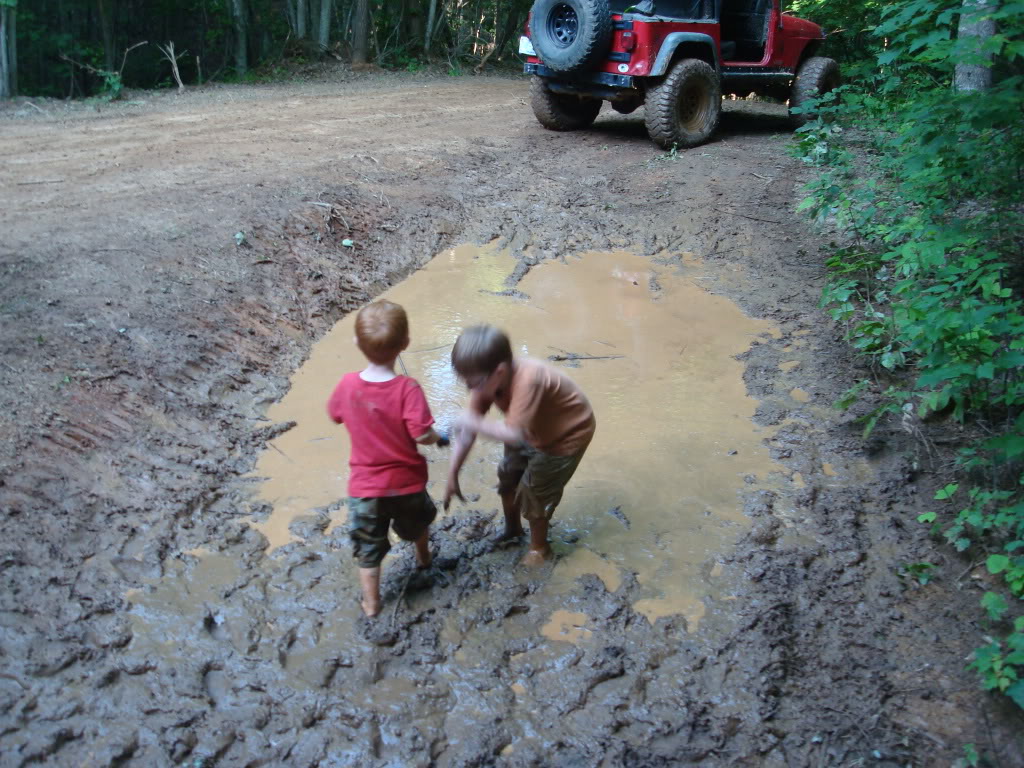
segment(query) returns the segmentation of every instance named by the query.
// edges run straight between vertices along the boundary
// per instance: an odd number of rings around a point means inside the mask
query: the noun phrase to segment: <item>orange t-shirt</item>
[[[586,448],[594,434],[596,422],[591,405],[581,389],[567,376],[556,368],[528,358],[515,358],[507,399],[508,407],[504,408],[506,424],[511,427],[522,429],[528,442],[541,452],[558,456],[574,455]]]

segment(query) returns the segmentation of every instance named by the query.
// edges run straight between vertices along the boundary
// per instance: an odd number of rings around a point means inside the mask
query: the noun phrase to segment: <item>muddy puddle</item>
[[[194,669],[196,692],[226,711],[242,704],[232,669],[258,669],[266,696],[284,700],[330,688],[342,713],[374,713],[374,723],[409,722],[457,756],[483,748],[506,756],[544,747],[551,706],[571,708],[625,695],[629,654],[654,654],[645,629],[667,616],[696,643],[735,630],[743,566],[726,557],[731,545],[749,530],[741,496],[759,488],[795,489],[797,479],[768,455],[775,428],[758,427],[752,419],[759,402],[747,396],[738,355],[776,331],[700,285],[701,265],[695,258],[654,260],[624,252],[600,252],[539,264],[510,288],[517,262],[496,248],[466,246],[447,251],[384,296],[407,307],[413,339],[400,364],[421,382],[441,428],[451,422],[467,398],[450,368],[450,348],[462,327],[485,320],[507,329],[517,352],[565,366],[594,403],[599,430],[553,521],[554,564],[534,571],[516,566],[522,552],[490,547],[501,522],[494,475],[501,448],[477,444],[461,483],[468,502],[440,516],[434,528],[435,568],[425,575],[415,573],[408,545],[397,545],[384,562],[384,612],[374,623],[361,619],[355,574],[344,528],[348,436],[325,415],[325,402],[339,376],[365,365],[352,340],[354,315],[342,320],[316,347],[292,380],[291,390],[266,416],[274,423],[296,422],[263,450],[249,480],[259,487],[252,504],[265,510],[249,521],[268,541],[243,530],[230,545],[245,552],[241,559],[221,551],[192,551],[170,560],[163,578],[132,594],[132,655]],[[430,493],[441,498],[448,452],[429,447]],[[476,743],[512,711],[517,721],[515,739],[503,730],[499,742]],[[559,680],[570,674],[576,703],[557,702]],[[721,702],[731,712],[750,706]]]
[[[695,629],[704,613],[715,558],[744,526],[738,492],[778,471],[762,442],[767,433],[751,421],[757,403],[745,393],[741,364],[733,358],[760,336],[774,332],[770,324],[746,317],[735,305],[700,288],[693,259],[661,265],[630,253],[594,253],[536,266],[510,290],[507,281],[517,262],[494,248],[464,246],[444,253],[384,296],[407,307],[413,339],[401,362],[422,384],[441,427],[449,423],[467,399],[449,364],[450,347],[463,326],[485,320],[508,330],[517,353],[563,365],[589,396],[600,421],[597,435],[556,516],[555,545],[560,557],[546,588],[557,591],[585,572],[597,574],[611,592],[617,590],[624,572],[635,572],[644,594],[634,607],[650,618],[681,612]],[[354,316],[341,321],[314,349],[306,364],[295,374],[289,394],[267,414],[275,422],[295,421],[297,426],[274,440],[260,458],[254,474],[265,478],[259,494],[275,511],[257,526],[275,548],[293,539],[289,525],[297,516],[332,506],[329,530],[345,521],[345,510],[334,503],[344,497],[348,452],[348,434],[325,419],[324,402],[336,379],[365,365],[352,341]],[[490,516],[499,510],[493,477],[500,448],[479,445],[468,463],[463,488],[473,502],[452,514]],[[433,496],[441,496],[448,458],[445,451],[427,448]]]

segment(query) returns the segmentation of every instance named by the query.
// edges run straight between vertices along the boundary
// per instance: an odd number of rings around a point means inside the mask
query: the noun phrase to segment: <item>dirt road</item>
[[[886,426],[866,445],[851,418],[827,406],[865,372],[851,369],[840,336],[816,307],[824,272],[818,238],[792,215],[806,171],[785,153],[789,138],[779,108],[730,101],[718,139],[688,153],[663,154],[644,135],[642,115],[603,113],[592,130],[574,135],[543,132],[528,109],[524,79],[371,76],[364,79],[142,95],[126,104],[0,111],[0,482],[3,672],[0,676],[0,753],[3,765],[780,765],[949,765],[970,741],[1014,765],[1013,718],[978,691],[962,660],[981,639],[953,619],[975,607],[984,572],[948,564],[945,578],[922,587],[899,568],[934,555],[915,517],[930,494],[927,465],[908,436]],[[538,346],[545,326],[524,318],[557,280],[593,286],[610,304],[573,299],[612,335],[621,325],[601,313],[635,285],[634,316],[671,323],[673,303],[725,313],[733,330],[693,320],[693,341],[730,338],[695,357],[685,333],[640,326],[654,373],[685,369],[695,391],[724,392],[742,374],[738,395],[658,420],[650,392],[635,403],[642,431],[621,430],[623,451],[651,451],[667,462],[655,493],[600,507],[584,488],[554,534],[558,561],[532,575],[513,567],[517,553],[490,548],[493,500],[485,495],[437,525],[435,570],[413,577],[405,549],[388,562],[384,618],[372,624],[354,619],[355,586],[338,504],[310,502],[285,521],[282,541],[267,541],[278,505],[262,490],[277,437],[302,434],[268,408],[293,387],[288,378],[338,319],[452,247],[483,244],[502,269],[485,311],[507,311]],[[665,517],[707,491],[710,538],[683,558],[688,540]],[[708,459],[684,484],[671,464],[693,442]],[[404,283],[422,318],[447,283]],[[605,374],[587,367],[577,372],[593,390]],[[450,280],[478,268],[463,254]],[[698,441],[721,429],[731,445]],[[679,570],[657,570],[659,559],[685,561]],[[640,348],[636,334],[607,342]],[[749,474],[721,467],[750,461]]]

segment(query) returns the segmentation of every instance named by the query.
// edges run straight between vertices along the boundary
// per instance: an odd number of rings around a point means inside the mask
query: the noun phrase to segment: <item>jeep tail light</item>
[[[631,52],[635,50],[636,46],[636,36],[634,32],[630,31],[623,31],[621,35],[621,41],[622,49],[627,52]]]

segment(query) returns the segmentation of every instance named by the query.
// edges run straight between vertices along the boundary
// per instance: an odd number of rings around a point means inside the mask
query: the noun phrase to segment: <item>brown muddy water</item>
[[[508,254],[489,248],[465,246],[447,251],[383,296],[405,306],[410,317],[412,342],[401,363],[423,386],[440,426],[450,423],[467,398],[449,363],[451,346],[463,326],[486,321],[508,330],[517,353],[565,365],[590,398],[600,423],[597,435],[556,516],[558,561],[548,585],[553,590],[584,573],[596,573],[611,592],[618,588],[623,570],[635,572],[645,594],[633,607],[650,618],[682,612],[694,630],[705,613],[708,591],[727,589],[728,576],[713,568],[715,557],[745,524],[737,492],[783,469],[771,461],[763,441],[767,432],[751,422],[757,402],[746,395],[741,364],[735,359],[757,336],[775,331],[768,323],[747,318],[735,305],[700,288],[696,264],[660,265],[630,253],[596,253],[536,266],[510,291],[505,284],[516,263]],[[288,527],[296,516],[329,506],[344,496],[349,445],[347,433],[324,417],[324,401],[340,374],[366,365],[352,341],[354,316],[348,316],[321,341],[293,379],[289,394],[267,414],[274,422],[296,421],[296,427],[277,438],[260,458],[254,474],[266,478],[259,493],[275,510],[268,520],[257,525],[275,548],[293,539]],[[462,488],[475,502],[452,514],[491,515],[499,510],[494,477],[500,446],[478,446],[466,469]],[[447,452],[428,448],[433,496],[441,496],[447,464]],[[345,523],[344,507],[331,511],[331,527]]]
[[[555,563],[535,571],[516,566],[521,553],[489,548],[501,521],[494,486],[499,446],[478,445],[463,473],[467,504],[440,516],[434,527],[435,575],[415,574],[408,545],[398,544],[384,562],[384,612],[368,623],[359,611],[355,573],[344,532],[348,437],[325,414],[325,402],[340,375],[365,365],[353,342],[353,314],[345,318],[321,340],[293,377],[289,393],[266,414],[272,422],[296,424],[269,442],[252,473],[255,536],[244,557],[200,549],[169,560],[164,576],[132,594],[133,658],[158,658],[176,668],[195,668],[196,694],[228,712],[255,689],[269,702],[297,696],[343,696],[337,728],[347,730],[343,743],[364,745],[337,758],[372,760],[416,754],[417,746],[386,742],[387,723],[413,724],[436,752],[456,756],[486,750],[522,756],[549,743],[548,710],[558,700],[559,678],[571,670],[581,700],[602,706],[594,694],[622,696],[622,643],[642,625],[673,615],[696,642],[736,631],[743,568],[725,554],[750,529],[740,496],[761,488],[777,493],[780,518],[786,520],[784,499],[804,483],[768,456],[774,429],[753,422],[757,401],[747,395],[739,356],[756,340],[778,337],[771,323],[749,318],[732,302],[702,288],[702,264],[694,257],[658,261],[624,252],[596,252],[536,266],[515,283],[517,261],[497,248],[464,246],[441,253],[429,265],[383,295],[409,311],[412,342],[401,363],[422,384],[441,428],[450,423],[467,399],[449,364],[450,346],[465,325],[487,320],[507,330],[517,352],[565,366],[591,399],[599,422],[597,435],[565,495],[552,528]],[[430,492],[440,498],[448,459],[446,451],[429,447]],[[518,736],[486,730],[513,714]],[[754,705],[736,700],[719,703],[723,712],[742,712]],[[259,678],[258,690],[236,678],[242,670]],[[382,732],[370,738],[357,729],[369,724]],[[256,742],[244,750],[256,757],[263,749]]]

